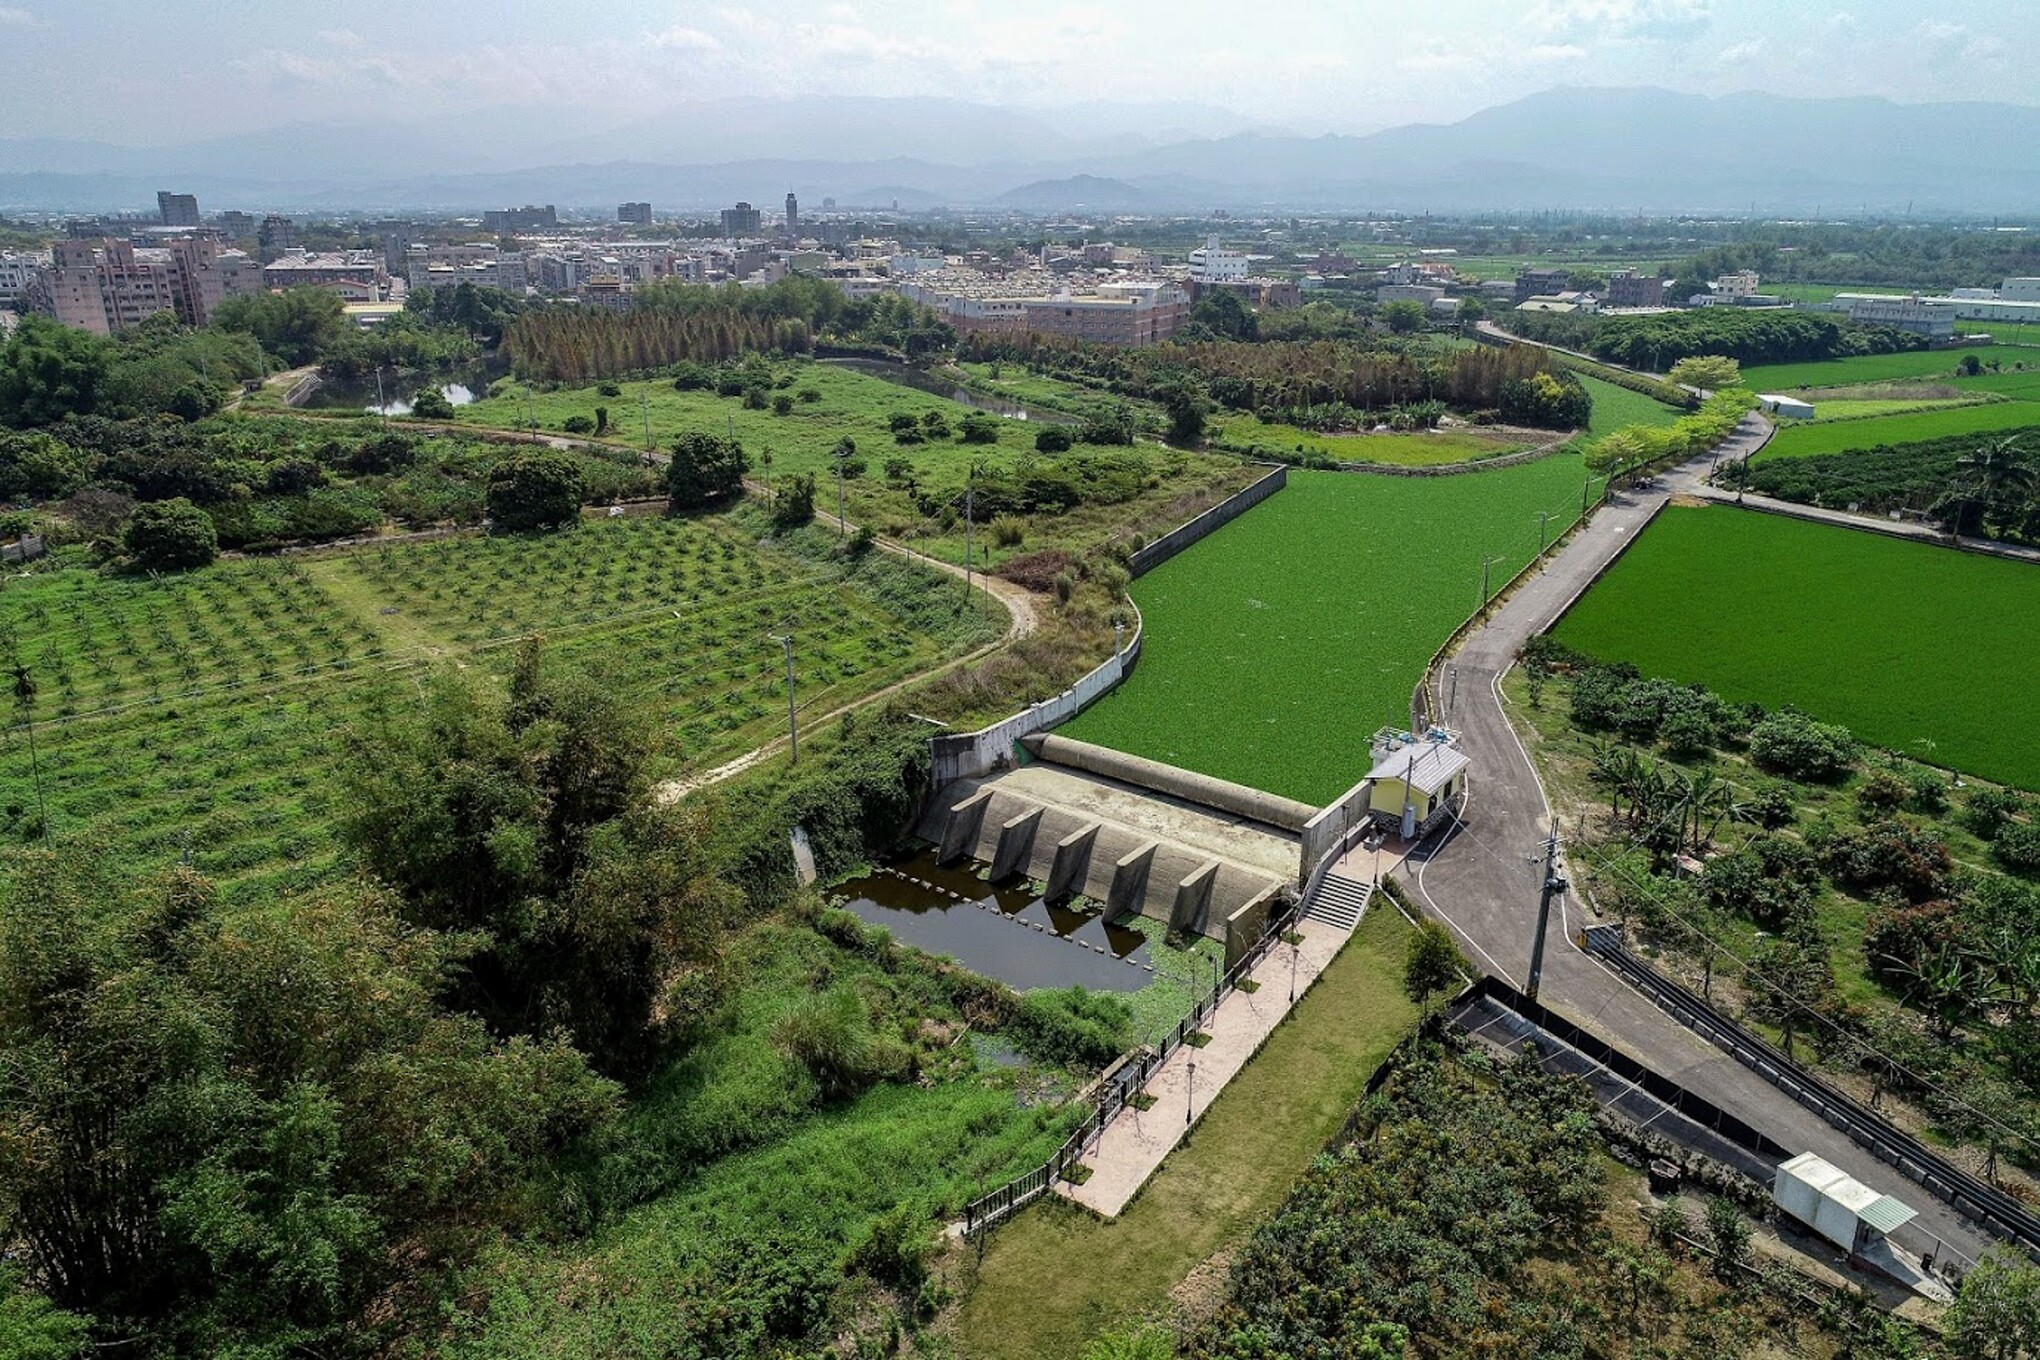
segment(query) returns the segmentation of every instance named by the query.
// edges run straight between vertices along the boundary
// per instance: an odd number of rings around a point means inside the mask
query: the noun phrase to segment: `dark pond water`
[[[488,384],[503,373],[486,365],[477,365],[435,375],[383,370],[380,406],[375,375],[342,381],[326,377],[301,405],[303,409],[359,409],[390,416],[410,415],[414,395],[429,383],[435,384],[454,407],[470,404],[486,394]]]
[[[1063,413],[1032,409],[1021,403],[1000,397],[983,395],[915,367],[887,360],[851,357],[828,359],[823,361],[1005,417],[1038,423],[1075,425],[1082,422]]]
[[[979,879],[967,865],[939,868],[926,853],[885,865],[871,875],[840,884],[832,890],[861,921],[886,927],[896,939],[931,954],[946,955],[972,970],[1020,989],[1081,985],[1090,990],[1135,991],[1154,979],[1143,934],[1107,923],[1101,915],[1051,907],[1024,888],[995,888]]]

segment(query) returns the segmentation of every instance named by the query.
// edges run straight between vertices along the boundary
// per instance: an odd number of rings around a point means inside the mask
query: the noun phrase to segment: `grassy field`
[[[1951,381],[1959,377],[1961,358],[1972,353],[1985,365],[1995,361],[2007,369],[2020,362],[2034,368],[2033,357],[2021,350],[1974,347],[1955,351],[1920,351],[1798,363],[1747,367],[1743,369],[1743,384],[1755,392],[1770,392],[1883,382],[1896,379],[1925,378]]]
[[[1757,462],[1833,453],[1968,434],[1984,435],[2040,425],[2040,402],[2012,400],[1983,405],[1949,406],[1937,409],[1847,421],[1786,423],[1759,454]]]
[[[1075,1356],[1102,1330],[1165,1304],[1171,1290],[1200,1263],[1241,1241],[1275,1207],[1358,1101],[1368,1077],[1413,1023],[1416,1013],[1398,986],[1407,927],[1394,910],[1377,906],[1298,1008],[1206,1113],[1189,1145],[1175,1150],[1121,1217],[1108,1223],[1060,1201],[1045,1201],[996,1231],[957,1316],[954,1340],[958,1354],[971,1360],[1027,1360]]]
[[[1430,478],[1294,471],[1285,490],[1137,581],[1132,592],[1145,617],[1144,655],[1130,680],[1067,726],[1066,734],[1322,805],[1366,774],[1368,737],[1382,725],[1408,723],[1408,699],[1433,651],[1480,605],[1483,554],[1493,557],[1490,578],[1496,588],[1530,560],[1538,547],[1541,510],[1554,537],[1579,514],[1586,476],[1578,455],[1563,454],[1492,472]]]
[[[2040,688],[2031,683],[2032,638],[2040,635],[2040,570],[2030,565],[1758,513],[1716,508],[1669,508],[1556,627],[1556,637],[1591,656],[1633,662],[1646,674],[1707,685],[1732,701],[1795,706],[1850,728],[1869,742],[1917,754],[1931,741],[1938,763],[2030,789],[2040,789]]]
[[[866,467],[844,487],[848,516],[948,561],[962,562],[965,548],[962,493],[973,465],[1010,469],[1039,457],[1032,446],[1039,424],[1001,418],[996,444],[971,445],[946,436],[900,445],[886,423],[890,416],[941,414],[952,430],[972,408],[837,365],[801,362],[777,365],[787,384],[774,392],[796,396],[788,414],[744,408],[741,399],[700,391],[679,392],[666,380],[621,381],[618,397],[603,398],[594,387],[542,391],[509,382],[496,395],[458,410],[463,422],[510,428],[532,419],[544,430],[559,431],[567,418],[607,407],[613,423],[611,437],[643,447],[648,422],[653,446],[664,450],[683,432],[734,435],[751,456],[754,479],[776,483],[798,472],[816,476],[818,508],[834,511],[837,496],[831,453],[840,438],[851,437]],[[1000,544],[980,533],[974,542],[981,563],[1048,546],[1087,550],[1119,528],[1140,524],[1150,533],[1173,526],[1145,523],[1143,517],[1184,493],[1204,488],[1235,489],[1252,478],[1236,460],[1145,445],[1129,448],[1084,448],[1060,459],[1090,457],[1122,461],[1130,500],[1093,499],[1063,514],[1027,516],[1021,542]],[[940,505],[933,514],[923,514],[909,483]],[[816,401],[798,400],[803,390],[815,392]]]
[[[1619,429],[1637,426],[1658,426],[1672,424],[1685,413],[1645,395],[1582,373],[1575,373],[1592,398],[1593,408],[1589,432],[1595,435],[1611,433]]]
[[[660,705],[675,773],[728,757],[775,737],[784,727],[784,654],[769,634],[794,632],[797,688],[804,708],[817,715],[999,635],[1007,621],[996,609],[958,613],[955,596],[928,590],[922,570],[874,554],[849,572],[825,559],[826,535],[762,545],[744,523],[721,518],[587,521],[574,532],[537,538],[473,536],[277,561],[229,562],[188,574],[145,580],[68,567],[17,578],[0,597],[0,633],[39,683],[34,755],[19,724],[0,737],[0,836],[32,835],[39,783],[53,826],[97,835],[129,862],[162,864],[188,846],[198,867],[240,893],[313,881],[332,867],[334,741],[368,691],[435,658],[508,671],[511,640],[541,631],[554,655],[605,673]]]
[[[1542,439],[1517,433],[1494,433],[1468,428],[1434,431],[1325,434],[1287,424],[1266,422],[1254,415],[1228,413],[1214,420],[1209,437],[1234,448],[1258,449],[1295,454],[1314,453],[1337,461],[1405,466],[1430,466],[1477,461],[1531,448]]]
[[[1944,412],[1958,407],[1985,404],[1991,399],[1981,393],[1973,396],[1941,399],[1903,398],[1815,398],[1815,423],[1873,418],[1899,414]]]

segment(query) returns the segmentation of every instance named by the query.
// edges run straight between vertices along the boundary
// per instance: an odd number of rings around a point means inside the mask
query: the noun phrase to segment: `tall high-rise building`
[[[649,227],[652,223],[652,205],[648,202],[628,202],[617,205],[617,220],[622,223]]]
[[[231,284],[238,292],[260,286],[239,272],[230,281],[216,244],[210,237],[171,238],[160,246],[139,248],[117,239],[59,241],[53,246],[51,267],[43,272],[33,304],[65,324],[104,335],[132,326],[159,312],[173,312],[184,325],[204,326]]]
[[[482,222],[484,230],[501,234],[507,234],[525,231],[548,231],[558,228],[557,212],[553,204],[541,206],[527,205],[522,207],[485,211]]]
[[[293,219],[270,213],[262,220],[257,233],[259,247],[264,251],[280,253],[297,247],[298,240]]]
[[[762,228],[762,212],[745,201],[739,201],[734,207],[721,210],[720,215],[721,234],[726,238],[758,237]]]
[[[168,227],[196,227],[200,225],[199,207],[195,195],[158,191],[157,196],[161,224]]]
[[[791,240],[797,240],[799,236],[799,214],[797,197],[793,191],[788,190],[784,202],[786,235]]]

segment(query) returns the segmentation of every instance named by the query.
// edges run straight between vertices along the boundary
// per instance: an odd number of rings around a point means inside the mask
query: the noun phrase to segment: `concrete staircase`
[[[1373,891],[1372,884],[1348,878],[1335,872],[1327,875],[1304,913],[1307,918],[1343,931],[1350,931],[1355,928]]]

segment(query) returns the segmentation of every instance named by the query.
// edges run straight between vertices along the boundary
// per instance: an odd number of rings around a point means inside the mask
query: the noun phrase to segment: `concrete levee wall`
[[[1065,690],[991,726],[971,732],[938,736],[931,739],[932,787],[939,789],[958,778],[974,778],[1011,765],[1013,745],[1021,738],[1052,728],[1077,714],[1117,684],[1136,664],[1141,648],[1141,631],[1137,625],[1132,640],[1121,650]]]
[[[1243,490],[1198,515],[1135,552],[1129,560],[1130,573],[1136,578],[1159,565],[1285,487],[1288,471],[1286,466],[1277,468]]]
[[[1364,779],[1306,822],[1301,832],[1298,886],[1302,887],[1315,867],[1326,854],[1336,850],[1342,854],[1348,833],[1367,819],[1373,788],[1372,779]]]

